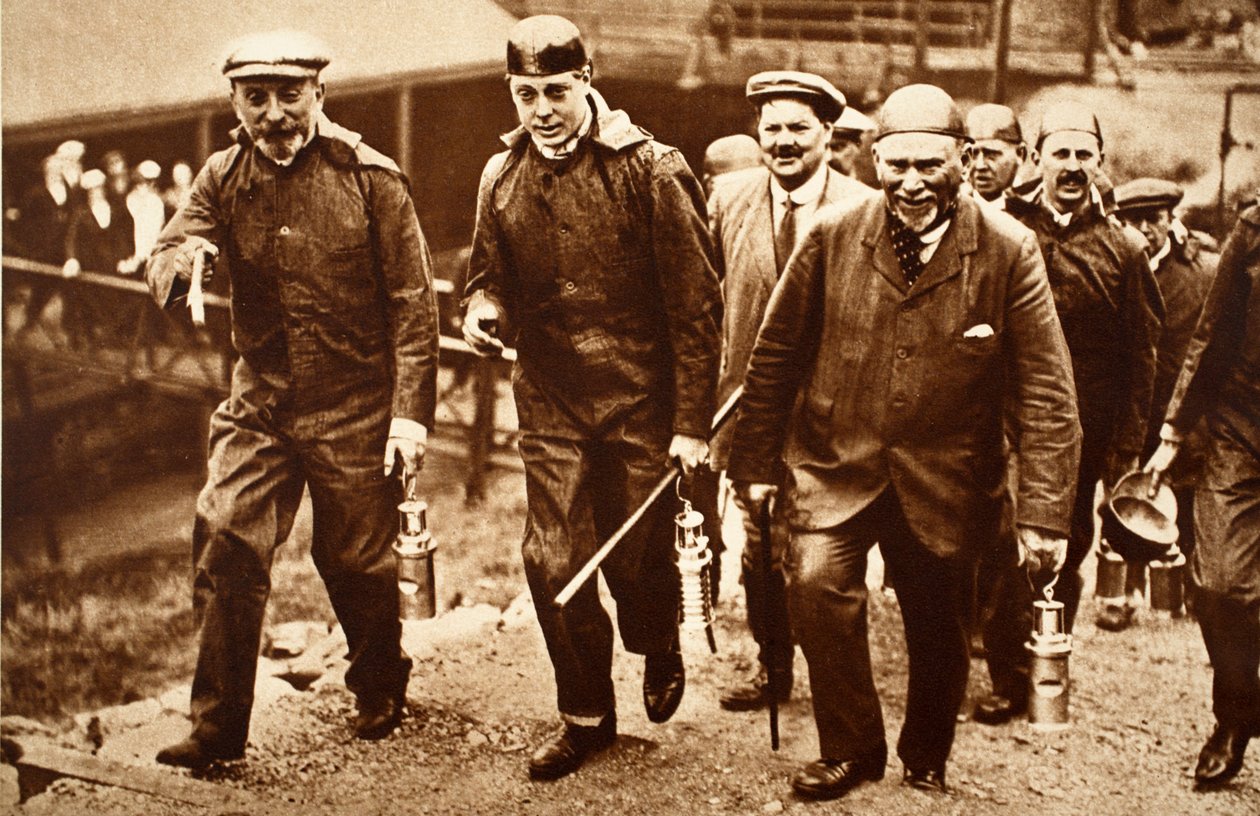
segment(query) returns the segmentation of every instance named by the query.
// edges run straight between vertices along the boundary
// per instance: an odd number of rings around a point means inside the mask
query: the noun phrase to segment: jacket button
[[[564,290],[570,293],[576,291],[576,284],[572,281],[567,281],[564,285]]]
[[[910,355],[906,348],[903,347],[896,350],[896,357],[899,359],[905,359]]]
[[[570,230],[569,224],[561,224],[559,228],[559,232],[563,234],[567,234]]]
[[[282,226],[279,231],[280,235],[285,236],[290,235],[290,228],[287,226]]]

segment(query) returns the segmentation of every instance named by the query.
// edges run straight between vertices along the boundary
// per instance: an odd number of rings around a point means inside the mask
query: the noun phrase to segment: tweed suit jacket
[[[733,391],[741,385],[770,294],[779,278],[776,264],[770,171],[760,167],[729,173],[719,178],[709,202],[709,222],[717,252],[724,305],[722,332],[722,354],[718,388],[718,404],[723,404]],[[877,193],[872,189],[827,167],[827,178],[820,207],[858,200]],[[729,422],[711,442],[710,463],[715,471],[726,468],[734,422]]]
[[[752,355],[728,471],[734,481],[773,482],[780,451],[787,465],[788,522],[797,530],[824,529],[846,522],[891,486],[916,536],[938,556],[974,555],[994,535],[1005,489],[1004,416],[1019,458],[1018,523],[1066,535],[1079,457],[1080,435],[1070,361],[1035,236],[1012,219],[961,196],[951,225],[913,288],[902,275],[889,238],[886,205],[881,196],[831,210],[817,220],[796,251],[773,293]]]

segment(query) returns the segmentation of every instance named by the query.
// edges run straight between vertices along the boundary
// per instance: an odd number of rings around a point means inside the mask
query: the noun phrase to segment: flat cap
[[[1080,103],[1065,102],[1052,105],[1043,113],[1037,136],[1036,145],[1039,149],[1045,138],[1057,132],[1072,131],[1087,133],[1095,136],[1101,149],[1103,142],[1100,125],[1094,112]]]
[[[290,31],[274,31],[252,34],[238,40],[229,47],[223,66],[223,74],[230,80],[250,78],[314,78],[329,64],[330,58],[324,45],[315,37],[304,32]]]
[[[1115,188],[1115,209],[1119,211],[1152,208],[1166,208],[1171,209],[1177,206],[1183,198],[1184,192],[1180,186],[1170,181],[1148,177],[1144,177],[1130,181]]]
[[[535,15],[521,20],[509,31],[507,47],[507,72],[514,75],[533,76],[546,76],[573,71],[581,71],[590,62],[578,28],[566,18],[555,15]]]
[[[969,136],[975,141],[999,140],[1018,145],[1023,142],[1022,129],[1014,111],[1007,106],[989,103],[974,106],[969,112],[966,121],[966,129]]]
[[[761,150],[756,140],[746,134],[736,134],[721,137],[709,144],[705,151],[703,159],[703,173],[710,177],[715,177],[726,173],[761,166]]]
[[[823,77],[810,73],[794,71],[778,70],[758,73],[749,78],[746,85],[746,98],[756,106],[767,100],[782,97],[798,99],[814,106],[823,122],[835,122],[846,108],[846,100],[843,94]]]
[[[877,124],[876,141],[897,133],[935,133],[970,141],[965,129],[962,116],[953,98],[939,87],[926,84],[913,84],[897,89],[887,97],[876,119]]]
[[[859,135],[876,127],[876,122],[868,116],[853,107],[846,107],[834,124],[836,130]]]

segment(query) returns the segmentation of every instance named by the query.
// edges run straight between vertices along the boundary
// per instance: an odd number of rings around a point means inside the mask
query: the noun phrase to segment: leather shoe
[[[755,674],[743,681],[728,688],[719,699],[720,707],[730,711],[753,711],[768,707],[772,698],[770,678],[771,672],[763,663]],[[774,670],[774,697],[779,704],[789,701],[794,680],[792,668]]]
[[[529,776],[535,780],[549,780],[561,778],[577,770],[589,755],[610,746],[616,739],[616,716],[610,713],[597,726],[581,726],[565,722],[564,728],[535,750],[529,761]]]
[[[360,701],[358,712],[353,725],[354,737],[364,740],[380,740],[392,733],[399,725],[403,717],[404,701],[398,697],[385,697]]]
[[[1253,732],[1248,729],[1237,726],[1218,723],[1214,731],[1202,748],[1195,771],[1195,786],[1207,788],[1219,786],[1227,782],[1235,776],[1242,767],[1245,751]]]
[[[198,770],[203,769],[217,761],[227,761],[239,759],[244,756],[244,748],[227,749],[202,743],[194,737],[190,736],[182,741],[161,749],[156,756],[156,761],[162,764]]]
[[[887,746],[882,746],[866,758],[842,760],[822,758],[802,768],[791,781],[792,788],[800,796],[811,799],[826,800],[840,798],[863,781],[877,781],[883,778],[887,759]]]
[[[1122,632],[1131,626],[1135,612],[1134,607],[1127,605],[1107,605],[1097,617],[1095,623],[1096,627],[1102,630],[1112,632]]]
[[[914,769],[907,766],[904,770],[902,784],[920,790],[933,793],[949,794],[949,789],[946,784],[944,767],[923,769]]]
[[[992,694],[976,703],[972,713],[972,719],[977,722],[988,725],[1000,725],[1025,714],[1027,710],[1027,695],[1014,695],[1010,697],[997,694]]]
[[[643,682],[643,700],[648,719],[654,723],[663,723],[669,720],[678,708],[685,690],[685,672],[681,654],[675,651],[646,655]]]

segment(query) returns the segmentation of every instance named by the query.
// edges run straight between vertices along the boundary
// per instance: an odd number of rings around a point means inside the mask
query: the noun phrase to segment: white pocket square
[[[980,339],[989,337],[994,335],[994,330],[988,323],[982,323],[974,326],[970,328],[963,334],[963,338],[973,338]]]

